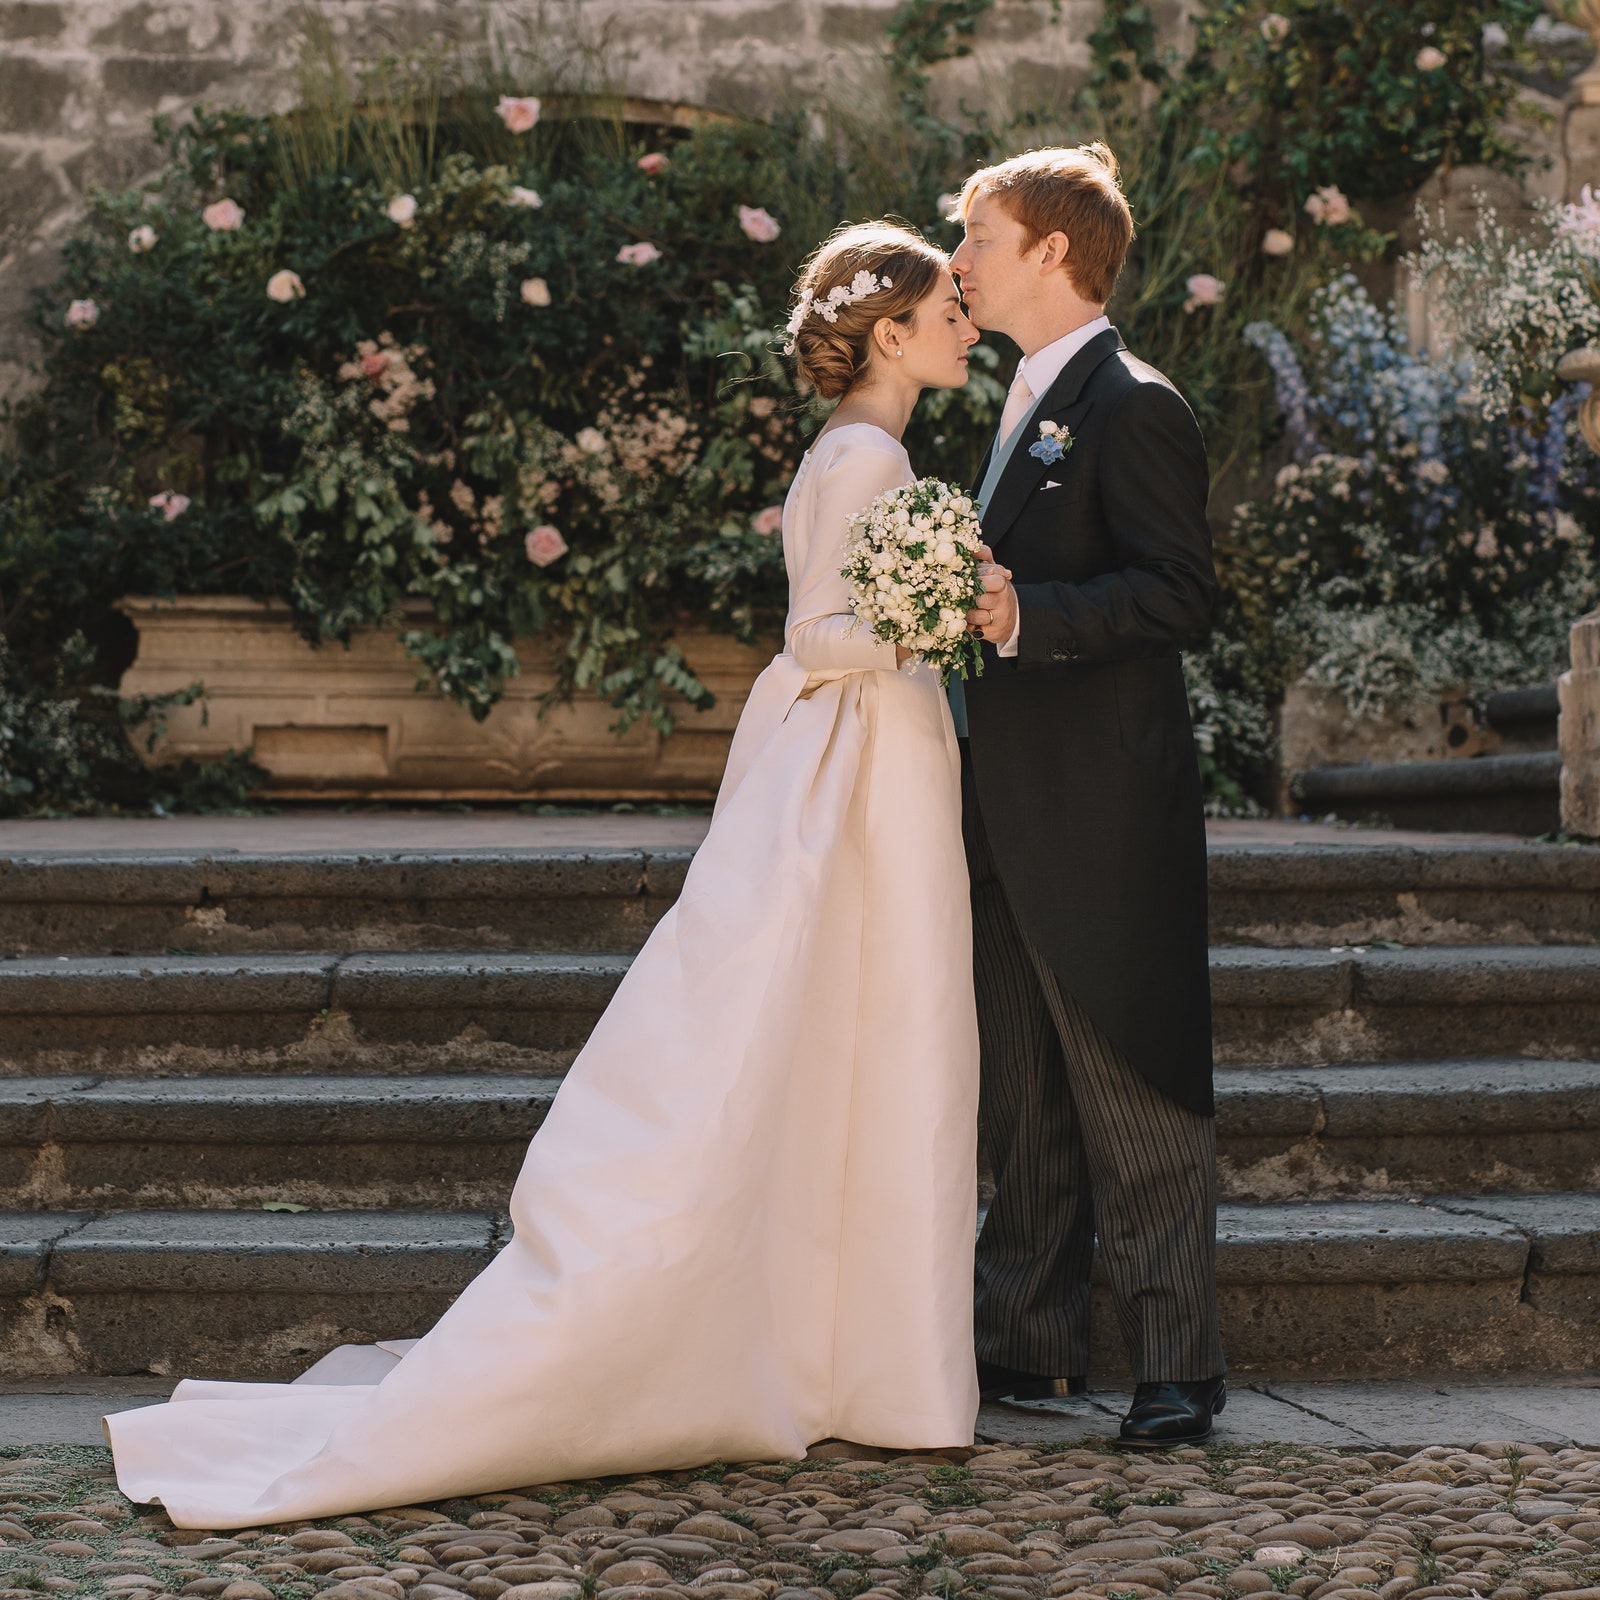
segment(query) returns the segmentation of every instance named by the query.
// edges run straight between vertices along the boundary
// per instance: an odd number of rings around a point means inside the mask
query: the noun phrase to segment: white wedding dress
[[[120,1489],[136,1502],[160,1501],[179,1527],[229,1528],[333,1515],[546,1482],[737,1460],[795,1458],[824,1437],[908,1450],[970,1443],[977,1405],[971,1312],[978,1054],[955,737],[936,674],[920,662],[896,671],[894,650],[851,624],[841,570],[846,518],[913,474],[899,442],[868,424],[826,431],[802,464],[784,507],[783,536],[792,597],[783,650],[756,682],[735,737],[713,822],[675,906],[656,927],[571,1070],[529,1151],[509,1203],[515,1236],[423,1339],[337,1350],[292,1384],[183,1381],[169,1403],[107,1417]]]

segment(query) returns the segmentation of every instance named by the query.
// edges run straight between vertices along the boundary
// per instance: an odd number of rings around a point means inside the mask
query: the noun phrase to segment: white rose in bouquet
[[[982,537],[976,507],[965,493],[931,476],[889,491],[851,519],[843,574],[851,584],[851,609],[878,639],[904,646],[938,670],[943,683],[954,673],[967,677],[982,673],[980,640],[967,631],[966,614],[984,593],[978,573]]]

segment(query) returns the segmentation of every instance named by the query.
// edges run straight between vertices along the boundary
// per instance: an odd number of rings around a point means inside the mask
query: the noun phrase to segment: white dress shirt
[[[1056,381],[1070,360],[1092,339],[1112,326],[1107,316],[1102,315],[1021,360],[1018,369],[1034,396],[1042,397]],[[1017,656],[1020,631],[1020,612],[1008,641],[996,647],[1001,658]]]

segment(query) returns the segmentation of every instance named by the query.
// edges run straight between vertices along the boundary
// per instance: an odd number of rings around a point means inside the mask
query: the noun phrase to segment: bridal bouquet
[[[904,646],[937,668],[945,684],[953,672],[965,677],[982,673],[982,658],[978,637],[968,632],[966,615],[984,594],[978,573],[981,532],[975,505],[966,494],[931,476],[888,491],[850,519],[843,575],[851,582],[850,608],[878,639]]]

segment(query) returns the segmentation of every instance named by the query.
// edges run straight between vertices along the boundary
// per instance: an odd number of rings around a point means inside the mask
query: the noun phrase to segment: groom
[[[1137,1388],[1120,1436],[1129,1445],[1164,1449],[1205,1439],[1226,1399],[1215,1284],[1216,1189],[1204,823],[1179,646],[1207,632],[1217,596],[1206,514],[1208,467],[1197,422],[1169,381],[1130,354],[1103,312],[1134,234],[1112,152],[1096,146],[1031,152],[974,174],[959,198],[967,235],[952,261],[974,324],[1008,334],[1024,352],[976,495],[994,561],[968,625],[987,642],[985,672],[957,697],[982,1053],[982,1120],[998,1186],[977,1247],[976,1345],[984,1397],[1023,1399],[1084,1392],[1089,1354],[1090,1267],[1096,1236]]]

